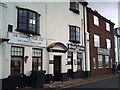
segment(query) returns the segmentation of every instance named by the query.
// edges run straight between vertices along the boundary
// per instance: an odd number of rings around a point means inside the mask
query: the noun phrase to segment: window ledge
[[[28,35],[29,34],[31,34],[41,36],[41,34],[39,34],[39,33],[26,30],[27,31],[23,30],[16,29],[15,31],[21,32]]]

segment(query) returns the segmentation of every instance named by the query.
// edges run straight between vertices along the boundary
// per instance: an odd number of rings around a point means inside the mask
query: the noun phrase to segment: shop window
[[[93,68],[96,69],[96,60],[97,59],[93,58]]]
[[[100,26],[99,25],[99,21],[98,17],[94,15],[94,25]]]
[[[23,73],[23,65],[24,67],[23,63],[24,65],[23,58],[23,53],[24,51],[22,47],[16,47],[12,46],[11,49],[11,74],[19,74]]]
[[[69,41],[76,43],[80,43],[80,28],[75,26],[69,26],[70,34],[70,40]]]
[[[105,56],[106,66],[106,68],[110,68],[110,65],[109,56]]]
[[[33,49],[32,52],[33,53],[32,56],[33,54],[32,59],[32,70],[42,70],[42,50],[40,49]]]
[[[100,37],[98,35],[94,35],[94,46],[96,47],[100,47]]]
[[[82,60],[83,58],[82,53],[77,53],[77,70],[81,70],[82,68]]]
[[[67,65],[72,65],[71,59],[72,57],[72,52],[68,52],[68,58]]]
[[[103,59],[102,55],[98,55],[98,66],[99,68],[103,68]]]
[[[17,27],[17,31],[19,31],[29,34],[29,33],[32,34],[39,34],[40,24],[39,20],[40,16],[37,12],[33,11],[28,9],[18,8],[18,19],[17,24],[18,22]]]
[[[70,2],[70,10],[74,12],[75,13],[79,14],[79,2]]]

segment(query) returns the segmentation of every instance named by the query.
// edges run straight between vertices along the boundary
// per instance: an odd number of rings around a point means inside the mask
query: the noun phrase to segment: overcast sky
[[[110,20],[114,23],[115,23],[115,27],[118,27],[118,2],[88,2],[89,4],[89,8],[90,6],[93,10],[97,10],[101,15]]]

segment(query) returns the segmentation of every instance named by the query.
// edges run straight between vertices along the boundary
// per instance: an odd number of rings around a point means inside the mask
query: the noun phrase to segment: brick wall
[[[97,75],[109,73],[111,72],[111,68],[109,68],[109,69],[105,67],[105,55],[101,55],[103,56],[103,68],[99,69],[98,66],[98,60],[97,47],[94,47],[94,34],[99,35],[100,37],[100,48],[107,49],[106,40],[106,39],[110,39],[111,41],[111,46],[109,59],[111,60],[111,58],[114,62],[115,58],[115,54],[114,49],[115,48],[114,43],[114,35],[113,31],[114,25],[113,23],[106,19],[96,12],[93,11],[89,9],[87,9],[87,13],[88,17],[87,15],[88,19],[87,17],[88,21],[87,19],[88,23],[88,31],[90,34],[90,55],[91,71],[91,75]],[[94,23],[93,16],[96,15],[99,19],[99,26],[94,25]],[[111,31],[110,32],[106,30],[106,22],[110,23],[110,27]],[[96,60],[96,62],[97,68],[95,69],[93,69],[93,58],[97,59]]]

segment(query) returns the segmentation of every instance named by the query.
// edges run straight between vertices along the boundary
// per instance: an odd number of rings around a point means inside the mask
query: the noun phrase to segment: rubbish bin
[[[45,71],[35,70],[33,70],[31,76],[31,87],[34,88],[42,88],[44,83],[45,83]]]

